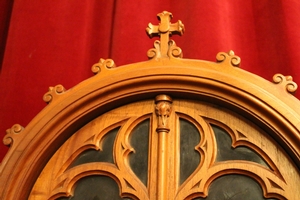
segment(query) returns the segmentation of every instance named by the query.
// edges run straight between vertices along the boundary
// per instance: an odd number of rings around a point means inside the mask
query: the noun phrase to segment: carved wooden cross
[[[183,23],[179,20],[175,23],[171,24],[173,23],[170,22],[172,18],[172,13],[165,11],[162,12],[157,15],[159,21],[160,21],[159,25],[156,26],[149,23],[147,28],[146,29],[147,33],[151,39],[154,35],[160,37],[160,52],[162,57],[167,57],[167,55],[169,47],[169,39],[170,35],[175,34],[177,34],[182,35],[184,31],[184,27]]]

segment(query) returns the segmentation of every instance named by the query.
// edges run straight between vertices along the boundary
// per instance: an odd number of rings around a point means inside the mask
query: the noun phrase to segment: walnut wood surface
[[[289,76],[276,75],[272,83],[239,68],[240,60],[232,51],[228,53],[221,52],[217,56],[217,63],[198,60],[182,59],[181,49],[176,46],[174,41],[170,40],[167,45],[163,44],[167,48],[167,55],[160,56],[160,45],[158,41],[148,53],[149,61],[117,67],[111,59],[106,60],[102,59],[91,68],[96,75],[67,90],[61,85],[50,87],[43,100],[49,104],[24,128],[17,124],[7,131],[3,142],[11,147],[0,165],[0,199],[36,199],[53,198],[64,188],[64,193],[68,193],[78,178],[84,176],[84,171],[102,173],[106,171],[115,174],[114,178],[118,183],[121,191],[129,192],[134,198],[149,199],[156,199],[157,183],[161,182],[167,194],[162,194],[161,198],[176,199],[190,198],[197,194],[206,197],[209,184],[213,179],[225,173],[232,173],[232,169],[237,169],[236,173],[244,174],[251,177],[259,182],[266,196],[271,195],[284,199],[300,199],[299,187],[300,151],[300,102],[292,95],[298,87]],[[74,170],[64,171],[71,154],[83,145],[82,140],[73,140],[77,137],[83,137],[79,132],[91,126],[94,120],[110,116],[113,111],[117,113],[103,124],[99,123],[95,126],[109,127],[112,123],[118,123],[123,120],[138,120],[150,115],[154,121],[158,121],[155,111],[155,97],[162,94],[173,98],[172,112],[169,116],[170,133],[177,130],[176,117],[184,116],[196,126],[202,134],[211,131],[205,125],[204,121],[218,124],[228,130],[233,140],[233,146],[242,144],[250,147],[260,154],[270,166],[271,170],[244,161],[219,163],[213,163],[216,149],[212,148],[214,142],[212,138],[206,138],[207,144],[207,149],[200,143],[197,151],[207,155],[200,168],[180,186],[175,178],[178,173],[178,159],[174,154],[178,142],[175,134],[165,134],[161,141],[168,139],[169,143],[152,143],[149,177],[151,181],[148,188],[144,187],[124,163],[117,168],[110,164],[104,164],[100,166],[92,164],[84,168],[79,167]],[[160,160],[171,158],[166,163],[168,174],[164,175],[168,181],[164,184],[157,176],[157,160],[154,155],[157,155],[155,144],[168,149],[168,154]],[[159,140],[157,134],[152,134],[151,142]],[[120,160],[127,155],[121,153],[116,155]],[[63,181],[66,177],[70,177],[62,186],[57,181]],[[123,110],[127,110],[130,115],[124,116]],[[202,112],[195,114],[195,108]],[[119,181],[122,176],[127,181]]]
[[[208,193],[208,186],[217,178],[226,174],[239,174],[251,177],[261,185],[265,197],[295,199],[299,198],[298,185],[300,179],[297,167],[280,147],[267,133],[251,122],[231,111],[208,103],[191,100],[174,100],[172,104],[172,111],[169,116],[168,122],[169,132],[157,132],[157,116],[155,112],[155,104],[153,100],[147,100],[134,103],[115,109],[100,116],[90,122],[71,136],[52,157],[43,170],[33,188],[29,199],[55,199],[62,196],[71,195],[77,180],[90,175],[105,175],[110,177],[118,183],[121,195],[129,196],[134,199],[183,199],[202,196],[206,197]],[[196,126],[202,139],[196,148],[203,158],[200,164],[191,176],[180,185],[179,180],[179,118],[187,120]],[[146,187],[133,172],[128,164],[128,154],[133,151],[129,141],[130,134],[135,125],[147,118],[150,118],[151,124],[149,156],[148,183]],[[232,139],[232,147],[243,146],[253,150],[267,163],[268,167],[250,161],[240,160],[216,161],[217,149],[216,142],[209,124],[220,126],[229,133]],[[115,164],[109,163],[92,163],[84,164],[68,169],[71,163],[77,159],[78,155],[88,149],[101,149],[102,138],[111,129],[121,125],[114,147],[114,156]]]

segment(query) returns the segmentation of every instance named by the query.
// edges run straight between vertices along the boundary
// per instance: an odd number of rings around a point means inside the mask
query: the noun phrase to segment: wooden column
[[[167,149],[168,139],[167,133],[168,134],[170,130],[168,124],[169,116],[171,112],[171,108],[172,98],[166,95],[158,95],[155,99],[156,106],[155,108],[156,116],[157,114],[158,124],[156,130],[158,134],[158,151],[157,156],[158,160],[157,173],[157,199],[159,200],[163,200],[167,199],[167,192],[168,178],[167,174],[168,170],[168,153]]]

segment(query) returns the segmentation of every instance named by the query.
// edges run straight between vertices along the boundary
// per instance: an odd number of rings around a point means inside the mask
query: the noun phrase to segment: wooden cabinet
[[[98,117],[87,124],[70,137],[59,149],[46,165],[33,188],[29,199],[70,199],[65,197],[73,194],[75,199],[101,199],[106,196],[110,199],[121,199],[121,197],[132,199],[184,199],[202,199],[208,195],[208,199],[214,199],[214,195],[221,199],[264,199],[262,196],[279,199],[297,199],[296,193],[292,192],[298,190],[300,180],[297,168],[283,150],[267,133],[252,122],[228,109],[205,102],[190,100],[177,100],[162,102],[160,106],[155,104],[155,100],[147,100],[129,104],[112,110]],[[115,186],[106,187],[111,184]]]
[[[160,35],[160,41],[156,41],[153,49],[148,50],[148,61],[117,67],[111,59],[102,59],[92,67],[94,76],[67,90],[61,85],[50,87],[48,92],[44,95],[44,101],[49,104],[24,128],[17,124],[7,131],[4,141],[10,149],[0,166],[0,199],[73,199],[161,199],[196,199],[287,199],[296,200],[300,199],[299,183],[300,179],[300,102],[292,94],[298,87],[289,76],[275,75],[272,83],[239,68],[240,58],[232,52],[217,54],[217,62],[183,59],[180,48],[169,37],[169,33],[182,34],[184,30],[182,22],[170,23],[171,15],[167,11],[158,15],[162,22],[157,26],[150,24],[147,29],[149,36]]]

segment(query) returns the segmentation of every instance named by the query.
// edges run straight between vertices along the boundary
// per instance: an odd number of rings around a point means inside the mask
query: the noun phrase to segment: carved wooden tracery
[[[216,186],[227,178],[245,177],[245,185],[248,179],[258,185],[260,198],[299,199],[300,165],[300,120],[299,101],[289,93],[295,93],[297,86],[290,77],[278,74],[273,77],[275,84],[240,69],[240,58],[231,51],[227,53],[222,52],[217,55],[217,63],[195,60],[182,59],[181,49],[175,45],[174,41],[169,39],[170,34],[181,34],[185,31],[182,22],[171,23],[172,14],[165,11],[157,16],[161,22],[157,27],[149,23],[147,30],[149,36],[160,36],[160,41],[154,42],[154,48],[148,51],[149,61],[119,67],[110,59],[102,59],[92,67],[95,76],[79,84],[71,90],[67,90],[61,85],[50,87],[43,100],[49,105],[35,117],[26,128],[16,124],[8,130],[3,142],[11,147],[0,166],[0,199],[68,199],[68,196],[75,196],[80,183],[90,177],[105,177],[115,184],[118,191],[116,196],[133,199],[211,199],[214,194]],[[83,159],[90,154],[89,160]],[[144,169],[138,169],[142,164]]]

